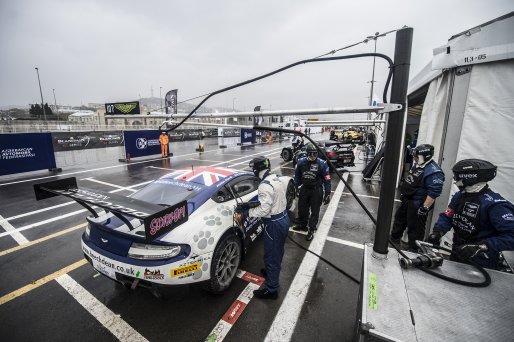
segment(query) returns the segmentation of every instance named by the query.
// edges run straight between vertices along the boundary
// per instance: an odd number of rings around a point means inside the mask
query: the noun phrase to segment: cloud
[[[363,40],[366,36],[408,25],[414,27],[411,77],[431,59],[432,49],[445,43],[451,35],[509,12],[513,6],[509,1],[417,2],[402,0],[386,1],[270,1],[130,1],[65,1],[59,0],[37,1],[0,2],[0,39],[2,43],[2,55],[0,59],[0,105],[33,103],[39,101],[39,91],[34,67],[39,67],[45,101],[52,102],[52,88],[56,91],[57,101],[62,104],[131,100],[152,95],[159,96],[159,89],[179,88],[179,101],[251,78],[299,60],[312,57]],[[218,96],[206,104],[251,110],[256,105],[276,109],[365,105],[368,101],[372,59],[358,61],[334,62],[301,66],[255,84]],[[377,41],[377,51],[392,56],[394,49],[394,33]],[[388,69],[383,62],[377,60],[376,87],[383,88]],[[374,45],[367,43],[342,53],[371,52]]]

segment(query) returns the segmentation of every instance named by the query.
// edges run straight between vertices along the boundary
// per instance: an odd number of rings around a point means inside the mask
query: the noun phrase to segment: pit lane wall
[[[127,131],[115,130],[111,131],[49,132],[45,133],[14,133],[0,134],[0,176],[33,171],[63,169],[72,167],[112,165],[112,161],[125,160],[130,153],[130,158],[160,156],[161,152],[159,140],[160,130],[141,130]],[[179,136],[170,135],[169,153],[175,150],[187,153],[194,152],[197,145],[195,141],[204,145],[206,149],[235,146],[241,143],[241,141],[250,143],[257,135],[254,131],[251,137],[247,132],[245,139],[243,131],[242,138],[239,129],[233,130],[225,132],[219,137],[215,131],[208,131],[203,138],[200,130],[188,130],[185,137],[183,131],[179,131]]]

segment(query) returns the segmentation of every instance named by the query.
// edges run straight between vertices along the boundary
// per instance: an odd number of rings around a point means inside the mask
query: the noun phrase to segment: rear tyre
[[[287,162],[292,160],[293,155],[292,151],[288,148],[284,148],[282,151],[281,156],[283,160]]]
[[[235,277],[241,260],[242,250],[240,238],[232,234],[224,236],[218,244],[213,255],[210,274],[211,278],[206,285],[206,290],[211,293],[218,294],[222,293],[230,287],[231,283]]]

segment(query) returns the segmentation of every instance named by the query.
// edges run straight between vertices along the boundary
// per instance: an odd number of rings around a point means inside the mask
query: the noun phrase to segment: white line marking
[[[97,320],[119,340],[122,341],[148,341],[127,323],[118,315],[114,313],[68,275],[64,274],[55,280],[82,306]]]
[[[165,168],[157,167],[153,166],[149,166],[146,168],[150,168],[157,169],[166,170],[171,172],[172,171],[176,171],[175,169]]]
[[[355,194],[359,197],[363,197],[375,199],[379,199],[379,197],[378,196],[374,196],[359,194]],[[343,195],[351,195],[353,198],[353,195],[351,193],[347,192],[343,192]],[[400,202],[402,201],[398,199],[396,199],[393,201]]]
[[[281,306],[266,336],[265,341],[290,341],[293,333],[306,297],[315,271],[319,260],[317,257],[310,253],[306,253],[300,266]],[[333,198],[328,206],[314,238],[309,247],[311,251],[317,254],[321,254],[337,209],[337,206],[344,188],[344,182],[339,182]],[[348,177],[347,173],[346,176],[345,181]]]
[[[328,236],[326,240],[331,241],[340,244],[361,249],[364,249],[364,244],[360,244],[353,242],[337,238]]]
[[[273,151],[276,151],[282,148],[283,147],[278,147],[280,148],[270,150],[268,151],[263,151],[249,155],[246,155],[241,157],[226,161],[221,162],[211,165],[212,166],[217,166],[225,163],[229,163],[234,161],[254,156],[261,154],[268,154]]]
[[[201,159],[195,158],[186,159],[189,161],[194,161],[207,162],[211,162],[216,163],[221,161],[219,160],[213,160]]]
[[[109,183],[95,179],[91,177],[90,178],[86,178],[82,179],[85,180],[101,184],[117,188],[121,190],[124,190],[136,192],[138,190],[131,189],[121,186],[115,184]]]
[[[248,163],[254,158],[250,158],[250,159],[240,162],[227,166],[230,168],[233,167],[237,165]],[[266,156],[274,155],[275,154],[279,153],[279,151],[271,153],[269,153],[266,154]],[[281,156],[277,156],[279,157],[269,158],[268,158],[269,160],[276,159]]]
[[[11,235],[14,240],[20,245],[30,242],[5,219],[0,215],[0,226],[5,229],[6,232]]]
[[[45,208],[26,213],[13,216],[4,219],[7,220],[13,220],[27,216],[28,216],[39,213],[69,205],[73,204],[77,204],[78,203],[74,201],[70,201],[61,204]]]

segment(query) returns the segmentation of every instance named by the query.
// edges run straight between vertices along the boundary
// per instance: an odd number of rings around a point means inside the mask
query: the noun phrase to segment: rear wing
[[[110,212],[121,220],[128,226],[130,230],[135,229],[127,218],[127,216],[139,219],[143,222],[145,230],[145,236],[148,241],[154,240],[182,224],[188,220],[187,201],[183,201],[172,206],[166,207],[136,199],[102,191],[84,188],[79,188],[75,177],[71,177],[63,179],[34,185],[36,199],[40,200],[61,195],[72,199],[86,208],[96,218],[98,214],[92,206],[96,206]]]

